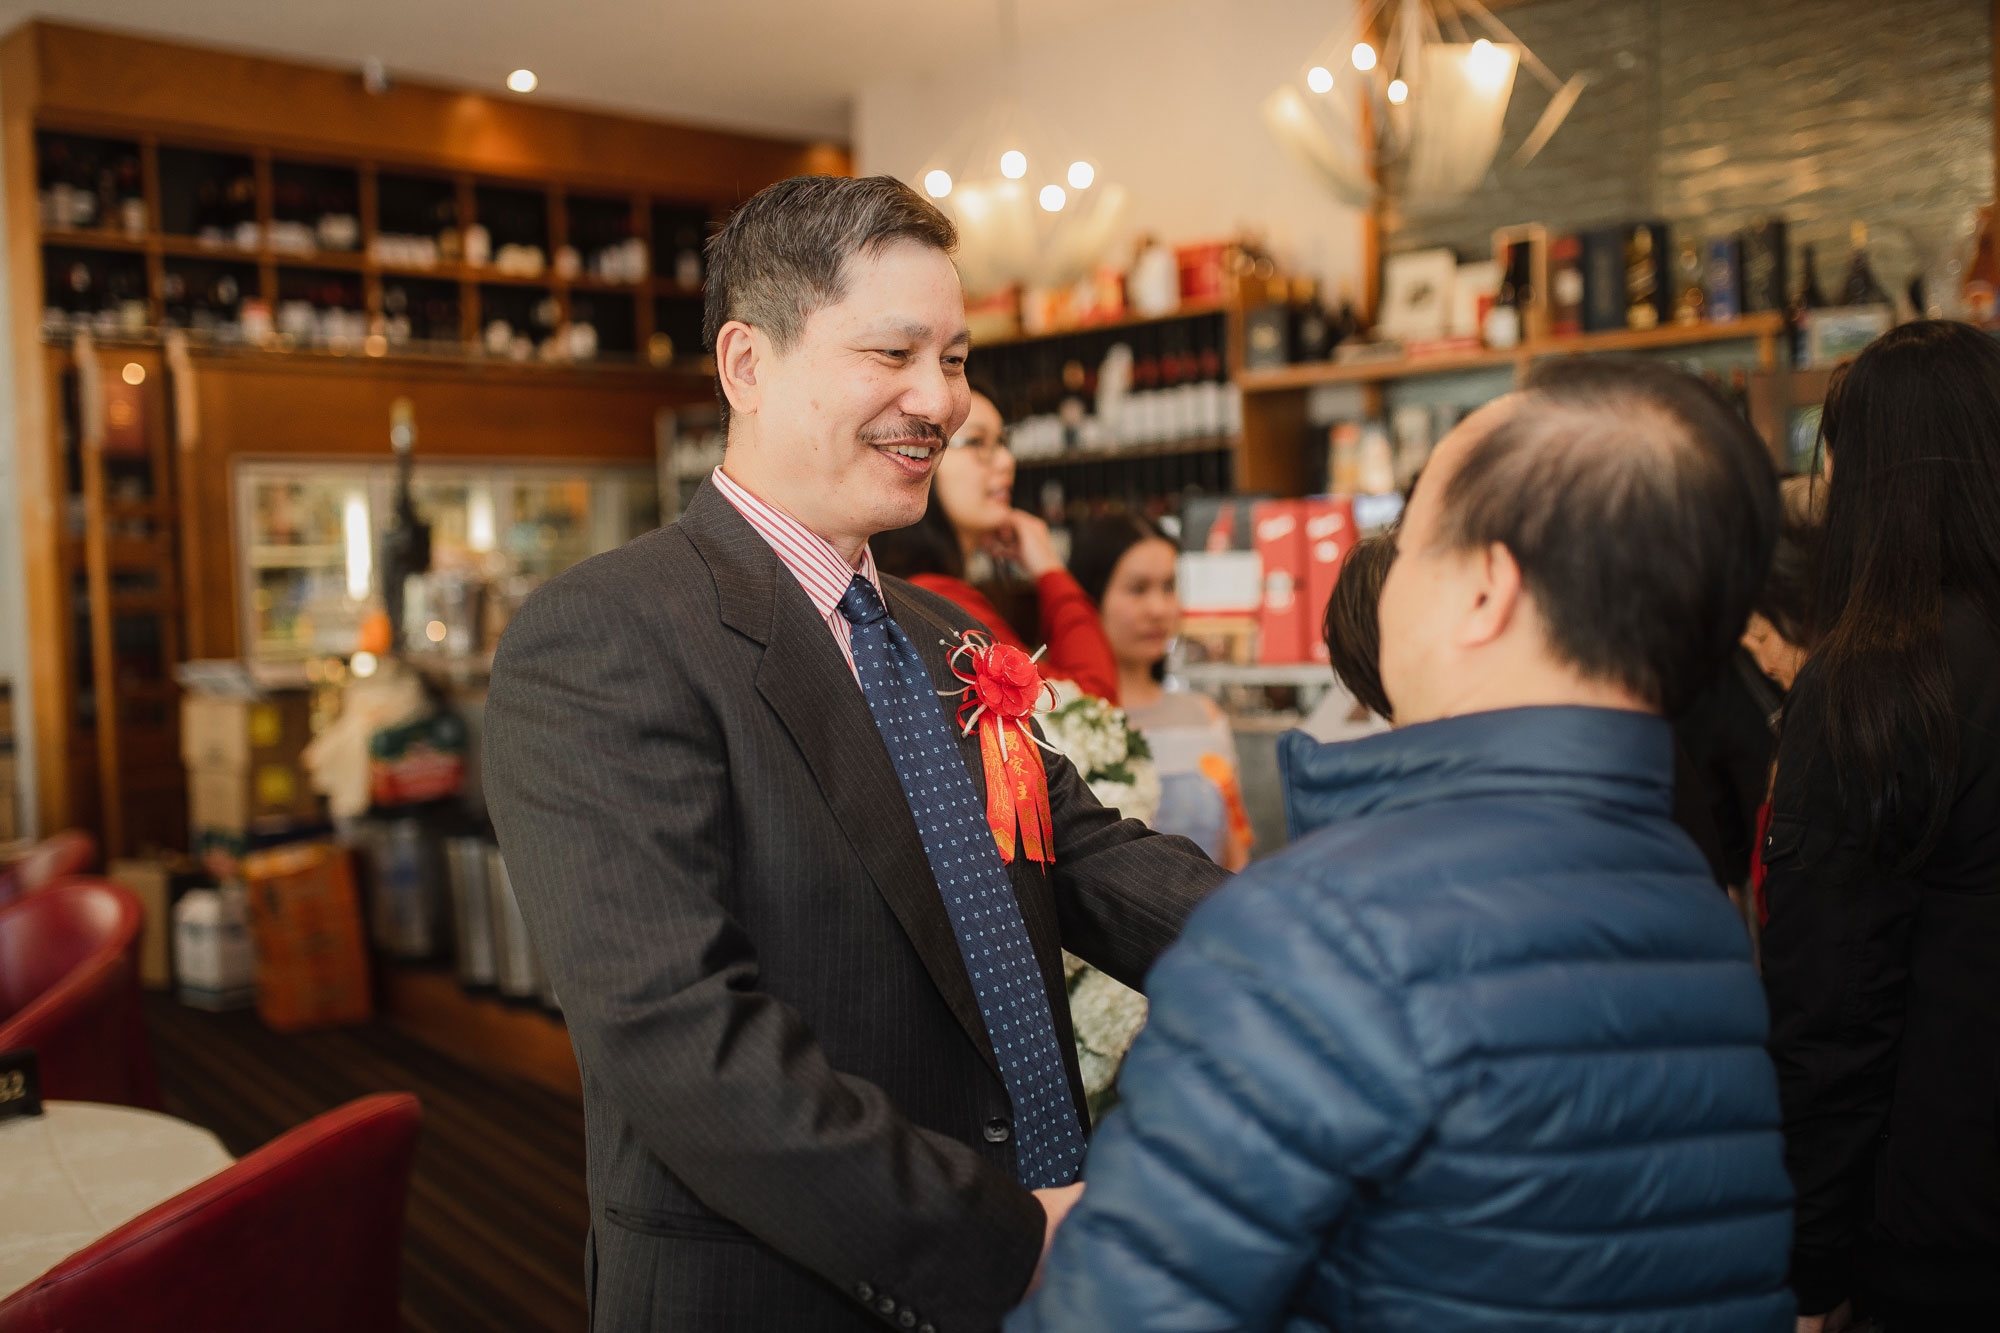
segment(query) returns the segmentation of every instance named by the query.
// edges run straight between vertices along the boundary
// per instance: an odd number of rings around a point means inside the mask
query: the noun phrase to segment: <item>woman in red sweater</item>
[[[1094,603],[1064,567],[1044,521],[1011,505],[1015,466],[999,411],[986,394],[974,392],[970,414],[940,460],[925,517],[910,527],[876,535],[870,544],[879,568],[953,601],[986,625],[997,641],[1027,650],[1046,644],[1040,665],[1046,677],[1073,681],[1085,693],[1118,702],[1118,668]],[[996,566],[1017,565],[1033,583],[1028,587],[998,579],[979,588],[966,580],[967,566],[983,555]],[[996,601],[1007,605],[1013,616],[1005,615]]]

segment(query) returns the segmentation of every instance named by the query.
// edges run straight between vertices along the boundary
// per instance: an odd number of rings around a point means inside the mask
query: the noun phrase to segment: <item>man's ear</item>
[[[1461,647],[1470,648],[1484,646],[1502,637],[1520,612],[1522,591],[1521,573],[1517,562],[1504,544],[1492,541],[1479,553],[1468,558],[1473,587],[1474,601],[1460,627],[1459,642]]]
[[[756,414],[761,404],[759,373],[770,356],[770,350],[764,334],[743,321],[733,320],[724,324],[717,334],[715,353],[717,375],[733,413]]]

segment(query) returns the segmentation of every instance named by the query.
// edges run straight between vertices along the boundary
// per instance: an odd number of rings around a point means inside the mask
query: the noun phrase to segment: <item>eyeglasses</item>
[[[954,437],[949,441],[948,448],[955,451],[969,451],[983,461],[991,460],[997,453],[1010,450],[1011,431],[1003,427],[999,432],[990,436],[963,434]]]

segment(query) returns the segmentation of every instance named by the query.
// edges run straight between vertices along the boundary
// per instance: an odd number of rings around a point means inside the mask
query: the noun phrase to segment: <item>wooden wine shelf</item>
[[[1170,324],[1179,321],[1225,313],[1231,309],[1228,303],[1220,301],[1187,302],[1170,313],[1158,316],[1136,316],[1110,321],[1092,323],[1033,333],[1019,333],[994,337],[974,338],[975,346],[982,348],[1007,346],[1130,329]]]
[[[1412,378],[1512,366],[1518,373],[1538,358],[1572,354],[1665,349],[1727,341],[1756,340],[1759,344],[1758,367],[1769,370],[1776,362],[1776,339],[1785,327],[1782,314],[1762,311],[1729,322],[1665,326],[1649,330],[1618,330],[1545,339],[1508,349],[1484,349],[1467,353],[1342,364],[1337,362],[1301,364],[1273,370],[1244,370],[1237,379],[1244,394],[1293,391],[1324,384],[1376,384]]]
[[[1233,437],[1215,436],[1161,444],[1073,451],[1057,455],[1017,458],[1016,471],[1024,471],[1096,464],[1111,464],[1233,451],[1238,445]]]

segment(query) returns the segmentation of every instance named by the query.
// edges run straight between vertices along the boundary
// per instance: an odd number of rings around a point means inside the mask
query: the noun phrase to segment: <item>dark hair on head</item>
[[[1120,560],[1135,546],[1148,540],[1167,540],[1156,526],[1139,514],[1127,512],[1084,520],[1073,528],[1069,568],[1072,576],[1101,609],[1105,592]]]
[[[1959,753],[1944,627],[1946,593],[1963,598],[1994,627],[2000,623],[2000,344],[1968,324],[1918,320],[1878,337],[1833,383],[1821,419],[1835,479],[1827,484],[1824,535],[1812,599],[1813,649],[1791,696],[1816,705],[1797,712],[1811,724],[1783,728],[1779,765],[1828,761],[1873,856],[1905,872],[1921,863],[1942,836],[1957,785]]]
[[[1384,720],[1393,720],[1393,711],[1381,681],[1380,666],[1379,606],[1381,591],[1396,552],[1394,533],[1383,533],[1361,539],[1345,556],[1323,616],[1322,632],[1335,676],[1357,701]]]
[[[1541,362],[1525,377],[1516,407],[1473,446],[1444,484],[1438,542],[1462,550],[1500,543],[1511,553],[1545,625],[1551,651],[1587,677],[1614,683],[1668,716],[1676,716],[1714,679],[1736,645],[1771,563],[1778,525],[1777,478],[1770,455],[1748,425],[1718,393],[1692,375],[1660,364],[1632,359],[1573,357]]]
[[[848,262],[856,256],[875,254],[894,242],[911,241],[948,253],[956,248],[958,234],[949,218],[905,184],[889,176],[865,177],[799,176],[776,182],[748,199],[706,243],[707,277],[702,334],[704,348],[713,352],[722,326],[735,319],[765,330],[780,353],[794,345],[811,313],[845,299]],[[718,384],[722,429],[727,433],[730,407]]]

